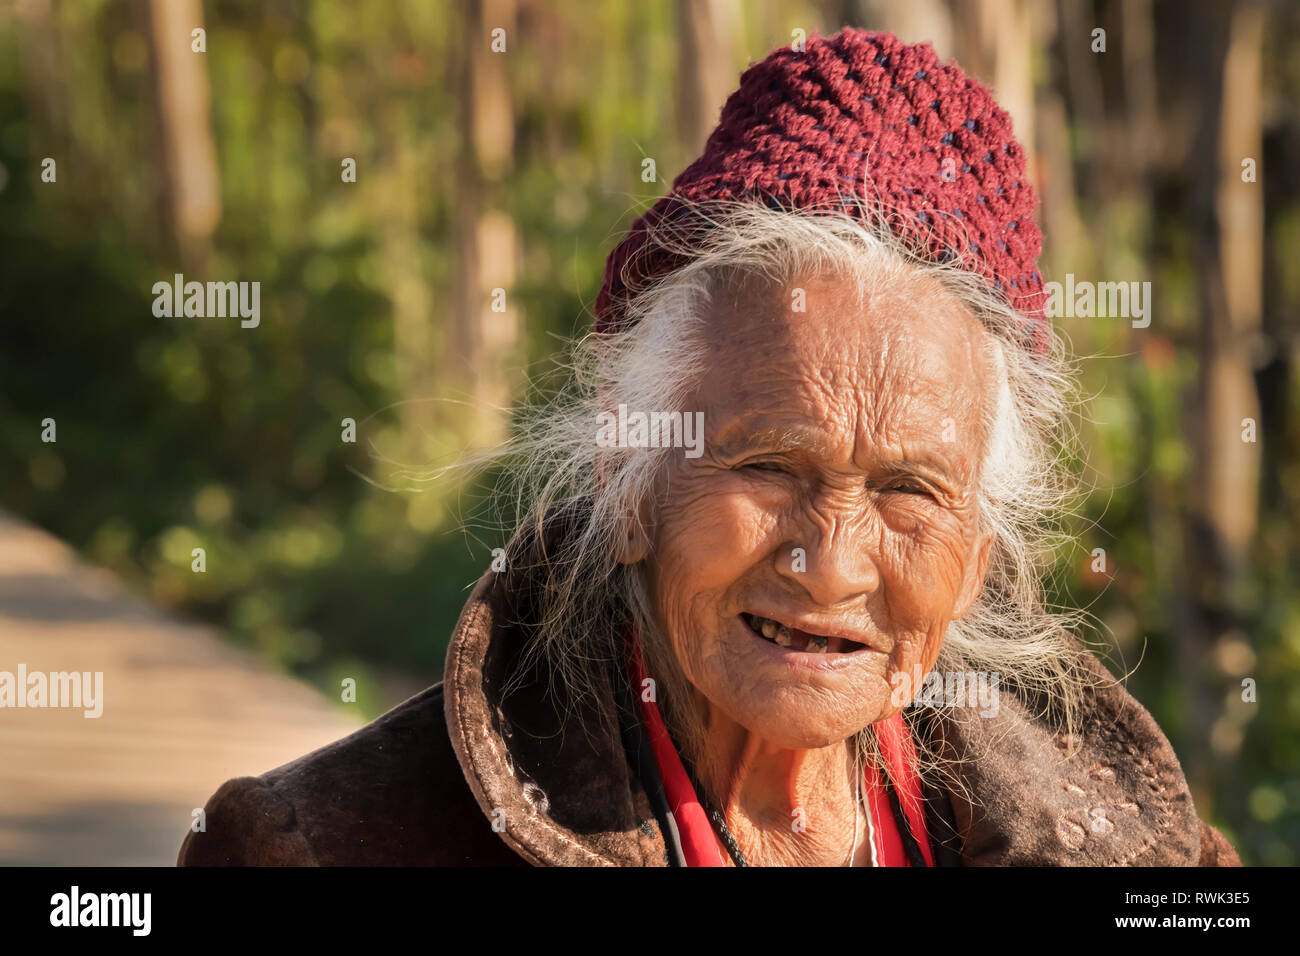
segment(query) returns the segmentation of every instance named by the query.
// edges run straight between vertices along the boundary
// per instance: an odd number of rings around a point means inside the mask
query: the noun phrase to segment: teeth
[[[751,626],[765,638],[783,647],[793,647],[794,640],[790,629],[784,625],[772,620],[750,615],[749,619]],[[811,636],[805,652],[825,653],[827,649],[828,639],[824,637]]]
[[[768,619],[753,617],[752,621],[763,637],[781,646],[792,646],[792,636],[788,628],[777,622]]]

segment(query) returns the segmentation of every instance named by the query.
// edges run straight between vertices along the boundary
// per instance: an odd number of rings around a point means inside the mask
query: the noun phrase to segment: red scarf
[[[684,857],[688,866],[727,866],[728,855],[699,800],[654,701],[641,692],[647,676],[639,642],[631,641],[630,665],[633,687],[639,698],[641,716],[663,783],[666,798],[677,826]],[[934,863],[925,824],[919,781],[914,771],[915,749],[906,725],[900,713],[874,725],[882,756],[888,766],[902,807],[927,866],[933,867]],[[874,830],[876,857],[881,866],[910,866],[884,784],[874,766],[866,769],[867,796]]]

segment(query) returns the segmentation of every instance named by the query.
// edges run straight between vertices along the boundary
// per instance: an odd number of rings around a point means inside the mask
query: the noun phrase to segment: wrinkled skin
[[[717,297],[711,317],[715,361],[686,409],[704,411],[706,444],[698,460],[675,454],[641,534],[633,531],[627,561],[644,560],[655,612],[709,729],[707,749],[695,762],[748,859],[755,864],[817,865],[870,864],[865,822],[857,814],[850,759],[850,739],[860,729],[900,711],[915,690],[899,699],[892,682],[926,673],[934,664],[948,623],[966,612],[982,587],[989,541],[977,526],[976,490],[986,438],[983,420],[993,380],[977,321],[931,282],[916,277],[872,293],[860,308],[849,286],[833,278],[809,276],[780,287],[751,280]],[[743,611],[808,626],[805,631],[850,633],[868,648],[851,654],[808,654],[777,647],[753,634],[739,617]],[[791,310],[793,288],[806,290],[807,312]],[[802,809],[807,829],[794,833],[790,820]],[[797,569],[794,549],[803,549],[804,570]]]

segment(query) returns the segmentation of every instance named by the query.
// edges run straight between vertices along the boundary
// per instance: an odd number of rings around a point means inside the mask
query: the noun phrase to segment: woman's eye
[[[769,461],[746,462],[741,468],[752,470],[780,473],[785,471],[784,467],[777,462]]]
[[[921,482],[910,480],[899,480],[889,485],[887,490],[895,491],[907,494],[927,496],[931,495],[930,488]]]

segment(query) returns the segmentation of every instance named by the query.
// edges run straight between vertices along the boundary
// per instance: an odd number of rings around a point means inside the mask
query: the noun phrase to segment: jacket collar
[[[534,865],[658,866],[667,864],[666,844],[651,803],[630,763],[619,733],[617,675],[600,685],[594,699],[580,703],[553,697],[546,674],[531,674],[507,695],[504,686],[518,666],[536,619],[537,581],[568,525],[562,514],[548,521],[544,532],[522,531],[506,547],[506,571],[485,573],[471,593],[450,641],[444,678],[445,714],[451,740],[471,791],[493,827],[513,850]],[[995,717],[982,717],[971,706],[925,715],[917,723],[944,754],[972,800],[950,795],[938,819],[950,825],[931,837],[953,845],[963,865],[1194,865],[1198,862],[1200,827],[1184,776],[1170,744],[1147,711],[1119,685],[1090,653],[1084,656],[1098,683],[1090,693],[1074,740],[1053,732],[1036,717],[1044,708],[1003,690]]]
[[[613,679],[601,683],[592,699],[580,703],[554,697],[548,675],[532,673],[505,694],[505,685],[518,668],[537,618],[537,583],[567,526],[568,509],[562,511],[539,533],[530,528],[520,532],[505,548],[505,572],[487,571],[475,586],[450,640],[444,675],[445,712],[450,738],[472,793],[500,836],[516,852],[534,865],[594,865],[627,866],[666,865],[665,845],[648,798],[629,765],[621,738]]]

